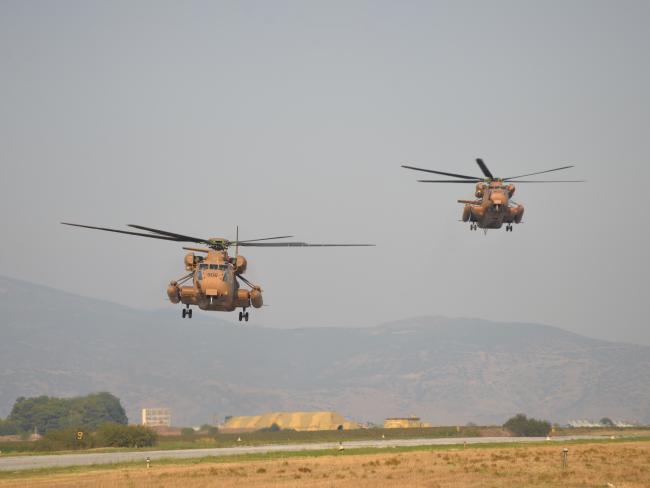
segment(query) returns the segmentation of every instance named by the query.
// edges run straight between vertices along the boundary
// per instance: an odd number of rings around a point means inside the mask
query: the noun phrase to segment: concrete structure
[[[298,431],[343,430],[359,429],[359,425],[357,423],[345,420],[341,415],[335,412],[325,411],[323,412],[272,412],[254,416],[238,416],[229,418],[226,422],[219,430],[222,432],[248,432],[272,427],[275,423],[280,429],[292,429]]]
[[[411,416],[409,417],[404,417],[386,418],[384,422],[384,428],[413,428],[430,427],[430,424],[421,422],[421,420],[419,417]]]
[[[170,409],[166,408],[142,408],[142,425],[150,427],[171,427],[171,413]]]

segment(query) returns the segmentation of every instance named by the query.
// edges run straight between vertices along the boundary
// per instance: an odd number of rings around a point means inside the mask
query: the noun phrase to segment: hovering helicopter
[[[505,178],[495,178],[481,158],[475,160],[485,177],[470,176],[403,165],[402,168],[454,177],[458,180],[418,180],[419,182],[432,183],[467,183],[476,184],[475,191],[476,200],[457,200],[464,205],[462,217],[463,222],[470,222],[470,230],[485,229],[500,229],[505,222],[507,231],[513,232],[513,223],[517,224],[521,223],[524,212],[523,205],[516,203],[511,199],[515,191],[515,186],[511,183],[545,183],[568,182],[581,182],[585,180],[519,180],[518,178],[546,173],[570,168],[574,165],[569,165],[543,171]]]
[[[238,253],[239,247],[349,247],[374,246],[374,244],[316,244],[301,242],[259,242],[264,241],[289,238],[294,236],[282,236],[243,240],[239,240],[238,231],[236,239],[232,241],[222,238],[199,238],[132,224],[127,226],[149,233],[137,232],[63,222],[60,222],[65,225],[178,242],[192,242],[207,246],[207,248],[182,247],[189,252],[184,257],[185,268],[189,273],[171,282],[167,288],[167,294],[172,304],[182,303],[186,306],[182,311],[182,317],[192,318],[191,305],[197,305],[201,310],[230,312],[240,308],[239,321],[249,321],[248,307],[259,308],[263,306],[262,290],[260,286],[252,283],[243,276],[247,268],[247,259]],[[234,257],[229,256],[228,249],[234,245],[235,249]],[[239,281],[248,286],[250,290],[240,287]]]

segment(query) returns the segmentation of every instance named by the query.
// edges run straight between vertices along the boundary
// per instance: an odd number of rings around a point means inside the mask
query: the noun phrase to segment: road
[[[100,464],[107,464],[142,461],[143,465],[148,457],[154,465],[157,460],[173,458],[178,459],[199,458],[211,456],[228,456],[241,454],[302,451],[309,450],[323,450],[330,449],[334,451],[339,448],[339,443],[282,444],[220,448],[116,452],[92,453],[12,456],[0,455],[0,471],[12,471],[45,468]],[[349,441],[342,444],[345,449],[372,448],[385,448],[409,446],[480,444],[485,443],[521,443],[545,441],[543,437],[470,437],[462,438],[405,439],[358,441]],[[559,441],[587,439],[603,439],[602,436],[585,436],[565,436],[555,438],[551,441]]]

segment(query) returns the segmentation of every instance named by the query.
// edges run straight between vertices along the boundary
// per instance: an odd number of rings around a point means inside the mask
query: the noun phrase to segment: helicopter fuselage
[[[222,311],[229,312],[239,308],[245,309],[249,307],[260,308],[263,304],[261,288],[257,286],[253,286],[251,291],[240,287],[236,277],[244,272],[246,268],[246,261],[244,257],[230,258],[226,251],[210,250],[205,257],[196,255],[192,252],[187,254],[185,258],[186,270],[192,272],[185,278],[191,278],[191,284],[183,284],[178,281],[172,281],[167,288],[168,297],[172,303],[182,303],[187,306],[196,304],[201,310],[212,311]]]

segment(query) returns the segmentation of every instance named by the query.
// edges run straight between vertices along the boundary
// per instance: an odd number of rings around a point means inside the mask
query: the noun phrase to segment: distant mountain
[[[0,276],[0,416],[7,416],[16,397],[40,395],[69,396],[107,390],[120,398],[132,423],[139,420],[139,408],[150,406],[170,406],[176,426],[210,422],[215,415],[247,415],[273,410],[336,410],[351,419],[381,421],[383,417],[416,414],[432,424],[499,423],[518,412],[562,422],[572,418],[612,418],[650,422],[650,347],[593,340],[549,326],[519,323],[495,323],[481,320],[419,317],[370,328],[310,328],[283,330],[226,323],[216,314],[196,314],[192,320],[182,320],[179,313],[142,311]]]

